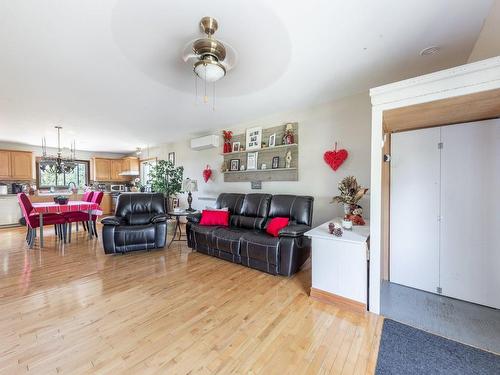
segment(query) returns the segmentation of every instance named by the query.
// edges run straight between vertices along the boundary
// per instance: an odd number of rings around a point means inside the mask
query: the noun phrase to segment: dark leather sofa
[[[166,243],[167,223],[167,217],[165,211],[164,196],[160,193],[126,193],[119,195],[114,216],[105,218],[101,220],[103,226],[102,235],[105,254],[120,253],[139,250],[146,250],[164,247]]]
[[[240,194],[224,193],[219,195],[216,204],[216,208],[228,208],[230,212],[230,227],[200,225],[201,214],[189,215],[186,229],[188,237],[188,246],[200,252],[266,272],[271,274],[289,276],[297,272],[301,266],[310,255],[311,243],[303,234],[311,228],[313,211],[313,197],[307,196],[259,194]],[[275,217],[286,217],[290,218],[290,224],[279,232],[279,237],[274,237],[266,233],[265,229],[269,219]]]

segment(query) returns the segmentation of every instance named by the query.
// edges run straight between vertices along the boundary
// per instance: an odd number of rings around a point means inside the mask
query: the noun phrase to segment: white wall
[[[468,62],[474,62],[496,56],[500,56],[500,0],[496,0],[492,7],[488,16],[485,21],[482,29],[469,58]]]
[[[315,198],[314,215],[314,223],[319,224],[341,214],[342,210],[338,205],[329,203],[333,196],[337,194],[337,184],[345,176],[354,175],[363,186],[370,186],[370,141],[371,107],[368,92],[307,109],[272,115],[244,124],[236,124],[228,130],[243,134],[245,128],[255,126],[269,127],[281,125],[287,122],[298,121],[299,125],[299,181],[275,182],[262,182],[262,190],[250,190],[250,182],[238,182],[224,183],[220,168],[223,161],[220,148],[193,152],[189,147],[189,138],[182,142],[163,145],[149,150],[149,157],[157,157],[166,160],[169,152],[176,152],[176,165],[181,165],[185,168],[184,176],[198,180],[199,191],[193,194],[193,208],[205,208],[207,201],[199,201],[197,197],[215,197],[222,192],[253,192],[284,193],[302,195],[311,195]],[[335,172],[327,166],[323,160],[323,153],[332,148],[336,140],[339,144],[339,148],[346,148],[350,155],[343,165]],[[203,182],[202,171],[208,163],[213,171],[212,179],[207,183]],[[364,198],[360,203],[365,208],[365,217],[369,212],[368,198]],[[181,205],[186,206],[186,195],[181,194]],[[143,151],[143,158],[148,158],[148,153]]]

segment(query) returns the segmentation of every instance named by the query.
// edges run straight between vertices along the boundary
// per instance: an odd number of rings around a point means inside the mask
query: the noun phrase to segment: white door
[[[500,119],[443,127],[441,132],[443,145],[442,153],[441,202],[441,285],[443,295],[494,307],[500,308],[500,134]]]
[[[404,285],[436,293],[439,283],[439,197],[440,153],[438,147],[440,140],[440,128],[431,128],[392,134],[391,139],[391,153],[390,220],[390,281]]]

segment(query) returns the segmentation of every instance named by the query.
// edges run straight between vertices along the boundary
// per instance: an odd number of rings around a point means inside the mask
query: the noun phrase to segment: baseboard
[[[310,292],[310,296],[311,298],[322,302],[331,304],[340,305],[359,312],[366,312],[367,310],[366,304],[344,297],[318,289],[311,287]]]

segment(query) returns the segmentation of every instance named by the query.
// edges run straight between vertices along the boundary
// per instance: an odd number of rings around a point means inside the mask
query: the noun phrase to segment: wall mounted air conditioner
[[[213,148],[218,148],[219,146],[219,138],[221,138],[217,135],[207,135],[209,136],[205,136],[197,138],[191,139],[191,149],[196,150],[201,150]]]

